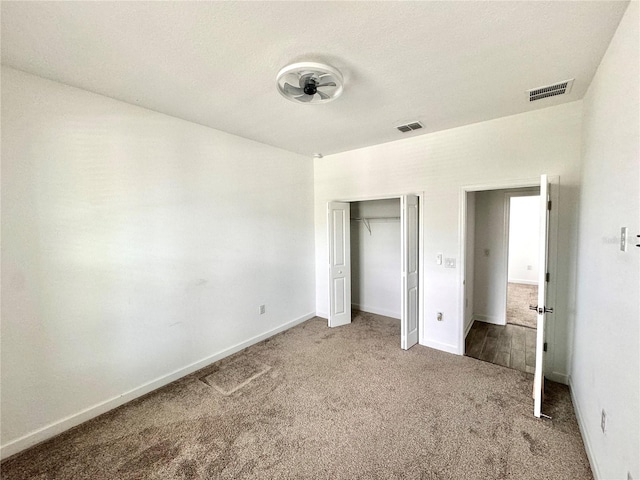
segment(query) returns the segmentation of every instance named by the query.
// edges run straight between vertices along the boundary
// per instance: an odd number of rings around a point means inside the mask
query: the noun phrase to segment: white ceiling
[[[2,1],[2,63],[12,67],[301,154],[330,154],[577,100],[583,96],[628,3],[601,1],[465,2],[10,2]],[[304,60],[327,62],[341,70],[345,78],[345,91],[339,99],[325,105],[300,105],[287,101],[276,91],[275,76],[283,65]],[[571,94],[529,103],[525,90],[576,77]],[[393,126],[417,119],[423,122],[425,129],[407,134],[399,133]]]

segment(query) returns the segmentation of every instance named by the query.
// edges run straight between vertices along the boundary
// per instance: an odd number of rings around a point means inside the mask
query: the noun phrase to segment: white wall
[[[205,364],[237,345],[314,315],[313,206],[313,169],[311,159],[10,69],[2,68],[2,452],[5,456]],[[258,316],[258,305],[266,304],[266,315]]]
[[[639,69],[639,3],[635,1],[630,4],[584,99],[583,164],[579,230],[574,350],[571,366],[571,383],[575,406],[596,477],[602,479],[626,479],[629,471],[634,479],[640,479],[640,278],[640,248],[635,247],[640,226]],[[620,229],[623,225],[629,228],[630,245],[625,253],[619,249]],[[601,409],[607,412],[606,432],[600,430]]]
[[[474,300],[473,317],[484,322],[502,325],[506,324],[506,279],[505,210],[505,190],[500,190],[476,192],[475,215],[474,276]]]
[[[509,217],[508,273],[508,281],[515,283],[538,284],[539,260],[539,224],[540,200],[539,196],[514,196],[510,198]]]
[[[383,220],[370,219],[371,234],[362,221],[351,221],[352,304],[354,308],[399,319],[401,315],[401,256],[400,199],[385,199],[376,201],[355,202],[351,204],[351,218],[372,217],[398,217],[393,219]]]
[[[439,132],[417,136],[389,143],[334,155],[315,160],[315,198],[317,311],[325,316],[328,309],[326,268],[327,260],[326,203],[331,200],[353,200],[424,191],[422,208],[424,248],[421,252],[425,266],[424,291],[425,322],[421,334],[421,343],[452,352],[461,352],[463,319],[459,317],[461,311],[459,294],[462,277],[458,268],[451,269],[435,263],[437,252],[458,259],[461,247],[459,242],[461,187],[536,178],[543,173],[560,176],[560,229],[558,241],[558,274],[554,284],[558,286],[555,320],[551,329],[547,365],[552,376],[561,380],[566,378],[568,346],[567,323],[570,316],[568,286],[574,256],[576,209],[580,154],[581,101]],[[442,323],[435,320],[438,310],[445,314]]]

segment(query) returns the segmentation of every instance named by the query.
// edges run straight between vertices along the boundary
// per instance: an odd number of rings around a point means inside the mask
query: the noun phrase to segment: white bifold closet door
[[[419,305],[418,286],[418,241],[419,213],[418,197],[414,195],[403,195],[401,199],[401,247],[402,275],[401,298],[401,348],[406,350],[418,343],[418,309]]]
[[[351,323],[351,263],[350,240],[350,204],[341,202],[329,202],[328,207],[329,261],[329,317],[328,321],[329,327],[336,327]]]

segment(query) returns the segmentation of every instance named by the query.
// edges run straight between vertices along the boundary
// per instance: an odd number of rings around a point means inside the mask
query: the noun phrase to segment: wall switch
[[[266,306],[264,305],[260,305],[259,308],[259,313],[260,315],[265,314],[266,310]]]
[[[443,259],[443,254],[439,253],[441,254],[437,254],[436,259],[436,264],[438,265],[442,265]]]
[[[604,434],[606,427],[606,413],[604,409],[602,409],[601,418],[601,429]]]
[[[622,227],[621,229],[620,242],[620,250],[624,252],[625,250],[626,252],[627,238],[627,227]]]
[[[456,259],[454,258],[445,258],[445,268],[455,268],[456,266]]]
[[[437,321],[442,321],[443,319],[443,314],[442,312],[438,312],[437,315]]]

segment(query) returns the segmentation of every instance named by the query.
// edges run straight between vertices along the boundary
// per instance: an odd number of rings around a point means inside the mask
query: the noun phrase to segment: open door
[[[534,377],[534,415],[539,418],[542,416],[542,404],[544,388],[544,354],[545,332],[545,317],[547,313],[553,313],[553,309],[546,306],[547,297],[546,280],[546,274],[548,271],[548,248],[550,200],[548,179],[546,175],[541,175],[540,194],[539,222],[540,226],[539,235],[539,267],[538,290],[538,305],[529,307],[537,311],[536,363]]]
[[[329,316],[328,323],[329,327],[335,327],[351,323],[351,273],[350,244],[350,203],[330,202],[328,206],[329,261]]]
[[[402,279],[401,294],[402,299],[401,310],[401,348],[406,350],[418,343],[418,218],[418,197],[414,195],[403,195],[401,199],[401,232]]]

